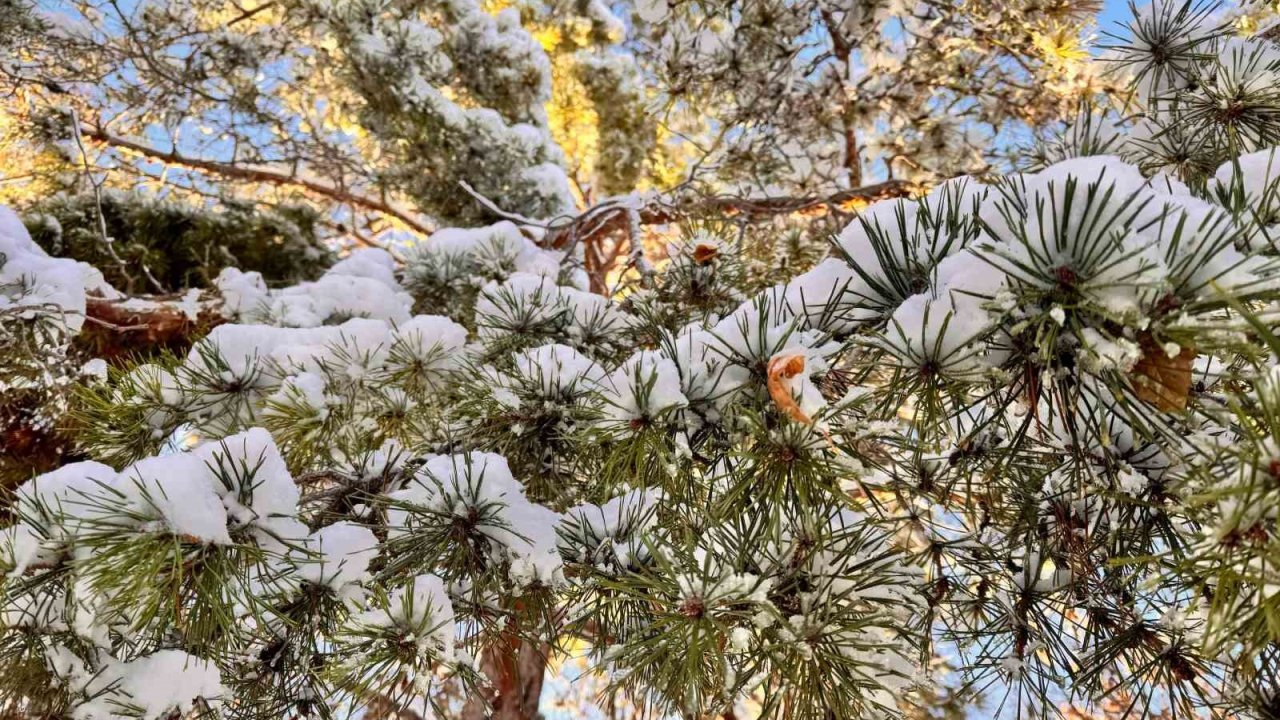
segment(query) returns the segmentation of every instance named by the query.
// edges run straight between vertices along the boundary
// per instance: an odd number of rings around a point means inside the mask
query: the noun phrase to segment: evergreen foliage
[[[52,255],[70,257],[99,267],[110,284],[128,295],[155,292],[137,270],[144,265],[165,291],[210,286],[224,267],[260,272],[269,284],[292,284],[317,277],[333,260],[331,252],[319,240],[318,216],[306,205],[261,210],[244,203],[226,202],[216,211],[151,198],[138,193],[106,193],[100,204],[92,194],[54,196],[26,208],[24,220],[33,240]],[[104,225],[118,261],[107,250],[100,230]]]
[[[611,693],[672,717],[862,718],[937,717],[968,705],[994,717],[1057,717],[1066,702],[1093,710],[1120,703],[1120,717],[1276,717],[1280,636],[1280,222],[1280,108],[1272,103],[1280,53],[1267,37],[1244,37],[1201,4],[1169,0],[1141,13],[1106,61],[1139,114],[1118,119],[1085,104],[1071,126],[1024,155],[1028,171],[996,178],[960,177],[858,209],[818,259],[786,228],[745,229],[736,217],[682,227],[655,268],[640,253],[609,296],[586,291],[588,252],[532,218],[437,231],[401,257],[369,247],[283,287],[265,273],[225,265],[211,281],[224,320],[182,353],[126,363],[93,382],[68,381],[82,459],[18,486],[0,540],[0,704],[13,715],[90,719],[381,715],[528,717],[523,658],[583,647]],[[360,77],[372,123],[410,121],[401,153],[450,151],[455,138],[431,133],[488,118],[495,133],[531,121],[546,88],[511,61],[521,93],[455,77],[469,95],[499,109],[441,113],[454,99],[424,83],[395,79],[423,65],[391,58],[444,45],[477,63],[536,57],[524,37],[496,49],[473,40],[519,33],[514,11],[494,18],[465,0],[443,5],[444,31],[415,24],[414,4],[317,6],[345,52],[378,55],[380,74]],[[0,315],[31,347],[60,352],[83,328],[86,294],[109,290],[89,266],[47,254],[7,212],[0,212]],[[758,232],[772,232],[792,262],[785,277],[763,278]],[[352,34],[376,15],[385,11],[398,33],[380,38]],[[561,177],[531,190],[505,188],[536,206],[559,193]],[[433,175],[399,180],[438,198]],[[667,11],[707,23],[701,6]],[[646,4],[641,15],[650,24],[667,16]]]

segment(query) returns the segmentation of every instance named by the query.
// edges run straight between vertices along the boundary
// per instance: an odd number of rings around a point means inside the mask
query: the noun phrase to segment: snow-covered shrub
[[[0,481],[10,487],[28,478],[33,467],[48,467],[49,458],[41,457],[45,452],[53,451],[55,460],[66,440],[58,436],[57,427],[69,409],[72,392],[78,384],[98,376],[103,368],[71,344],[84,326],[88,294],[111,298],[119,296],[96,268],[69,258],[51,257],[33,240],[15,212],[0,205],[0,399],[0,432],[5,438],[5,451],[0,454]]]
[[[405,288],[412,294],[418,309],[445,308],[453,320],[466,324],[473,318],[476,297],[489,282],[503,283],[516,273],[525,273],[557,279],[569,279],[563,265],[563,253],[542,249],[510,222],[501,222],[487,227],[475,228],[449,228],[438,231],[410,250],[403,271]]]

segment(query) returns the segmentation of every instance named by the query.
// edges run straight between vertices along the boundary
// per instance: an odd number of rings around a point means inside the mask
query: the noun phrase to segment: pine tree
[[[1133,717],[1274,717],[1280,707],[1280,378],[1277,374],[1280,197],[1280,107],[1270,107],[1280,56],[1264,25],[1226,22],[1208,6],[1171,0],[1140,14],[1101,64],[1117,75],[1119,111],[1084,104],[1076,120],[1023,156],[1027,172],[858,192],[856,214],[831,240],[828,255],[805,271],[761,288],[735,214],[751,197],[690,207],[617,200],[556,223],[509,214],[494,225],[440,229],[399,257],[381,248],[354,249],[315,278],[273,285],[260,272],[227,266],[187,306],[218,317],[189,335],[190,346],[67,373],[77,340],[95,325],[88,306],[114,291],[90,265],[49,255],[10,211],[0,211],[0,299],[7,389],[36,392],[70,430],[80,457],[17,487],[0,541],[0,703],[13,716],[108,718],[351,716],[534,717],[546,658],[582,646],[610,692],[665,717],[931,718],[969,705],[993,716],[1053,716],[1065,702]],[[476,50],[475,37],[515,31],[514,17],[480,17],[472,4],[446,5],[452,36],[414,24],[409,4],[383,7],[398,34],[360,35],[370,17],[362,4],[316,7],[344,52],[377,55],[386,74],[422,71],[422,62],[389,60],[440,42]],[[613,294],[593,293],[583,237],[612,222],[634,250]],[[425,132],[448,97],[427,93],[408,111],[395,96],[371,103],[371,123],[410,121],[423,148],[442,150]],[[660,210],[684,226],[655,264],[635,235]],[[434,177],[402,177],[407,191],[435,198]],[[762,216],[813,208],[803,199],[758,210]],[[378,83],[364,76],[366,98],[407,90]],[[557,179],[522,196],[535,206],[559,187]],[[537,109],[538,88],[505,116]]]
[[[461,180],[505,211],[544,220],[631,191],[695,184],[703,193],[730,186],[765,194],[804,195],[858,187],[882,165],[903,178],[926,179],[996,169],[996,128],[1010,123],[1039,128],[1100,82],[1082,61],[1092,0],[1035,1],[1002,10],[975,3],[928,2],[910,9],[886,2],[825,3],[814,0],[695,3],[529,0],[480,4],[452,1],[276,2],[238,4],[215,0],[141,8],[96,1],[23,16],[24,57],[3,73],[6,111],[41,129],[39,142],[65,150],[73,170],[81,164],[74,137],[78,133],[99,165],[116,166],[112,183],[159,186],[184,195],[231,194],[263,204],[306,201],[341,211],[341,237],[368,240],[389,227],[419,231],[439,225],[481,225],[499,218],[457,188]]]

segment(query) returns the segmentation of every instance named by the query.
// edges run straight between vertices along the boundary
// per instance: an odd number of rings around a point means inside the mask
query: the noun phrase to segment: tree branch
[[[393,217],[412,229],[425,235],[434,232],[435,228],[385,201],[321,182],[300,177],[294,174],[263,167],[242,165],[182,155],[176,150],[165,151],[107,132],[104,128],[83,124],[80,130],[84,136],[111,147],[128,151],[169,164],[240,180],[286,186],[297,187],[314,194],[374,211]]]
[[[862,184],[861,162],[857,139],[854,104],[845,96],[841,102],[842,108],[841,116],[843,141],[845,146],[845,159],[844,164],[849,173],[849,182],[856,187]],[[852,68],[851,59],[853,48],[839,31],[839,24],[830,9],[821,10],[823,20],[832,43],[833,53],[840,64],[844,76],[847,80]]]
[[[202,292],[201,298],[188,307],[166,300],[147,301],[136,298],[117,300],[87,297],[85,317],[86,322],[75,342],[89,348],[95,357],[111,359],[136,353],[164,348],[180,352],[185,350],[197,338],[225,320],[217,309],[218,298]]]
[[[628,199],[600,204],[565,222],[551,227],[544,240],[547,247],[562,248],[581,242],[589,243],[618,231],[627,230],[636,217],[642,226],[665,224],[682,218],[715,215],[737,215],[752,219],[807,212],[825,213],[845,205],[870,203],[883,199],[903,197],[918,189],[915,184],[898,179],[842,191],[826,196],[745,198],[731,196],[693,197],[670,200],[663,196],[655,196],[645,200],[638,206]]]

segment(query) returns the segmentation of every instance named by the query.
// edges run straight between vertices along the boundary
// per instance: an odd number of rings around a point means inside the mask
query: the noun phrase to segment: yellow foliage
[[[576,62],[572,55],[561,54],[552,57],[552,96],[546,107],[551,135],[564,152],[569,176],[579,184],[588,184],[594,172],[599,145],[598,116],[574,70]]]
[[[552,53],[552,97],[546,105],[549,128],[553,139],[564,151],[567,173],[578,187],[594,186],[593,180],[600,149],[600,117],[577,73],[577,57],[571,53]],[[640,190],[672,188],[683,180],[685,169],[696,155],[696,150],[660,123],[656,129],[656,147],[646,162],[644,171],[634,188]],[[579,196],[578,201],[590,200]]]
[[[1056,66],[1061,66],[1086,60],[1090,57],[1089,51],[1082,40],[1077,29],[1069,25],[1054,25],[1043,31],[1033,31],[1032,36],[1036,48],[1041,51],[1049,63]]]
[[[1253,36],[1261,29],[1270,25],[1269,21],[1275,20],[1280,14],[1280,0],[1272,0],[1271,2],[1259,3],[1250,7],[1242,12],[1235,22],[1237,28],[1242,35]]]
[[[66,163],[60,157],[32,143],[22,130],[24,125],[23,118],[13,112],[11,108],[21,106],[16,102],[14,105],[0,105],[0,204],[18,206],[26,205],[55,191],[54,176],[68,169]]]
[[[563,37],[559,27],[552,26],[536,28],[531,33],[533,37],[541,45],[543,49],[549,53],[561,44]]]

